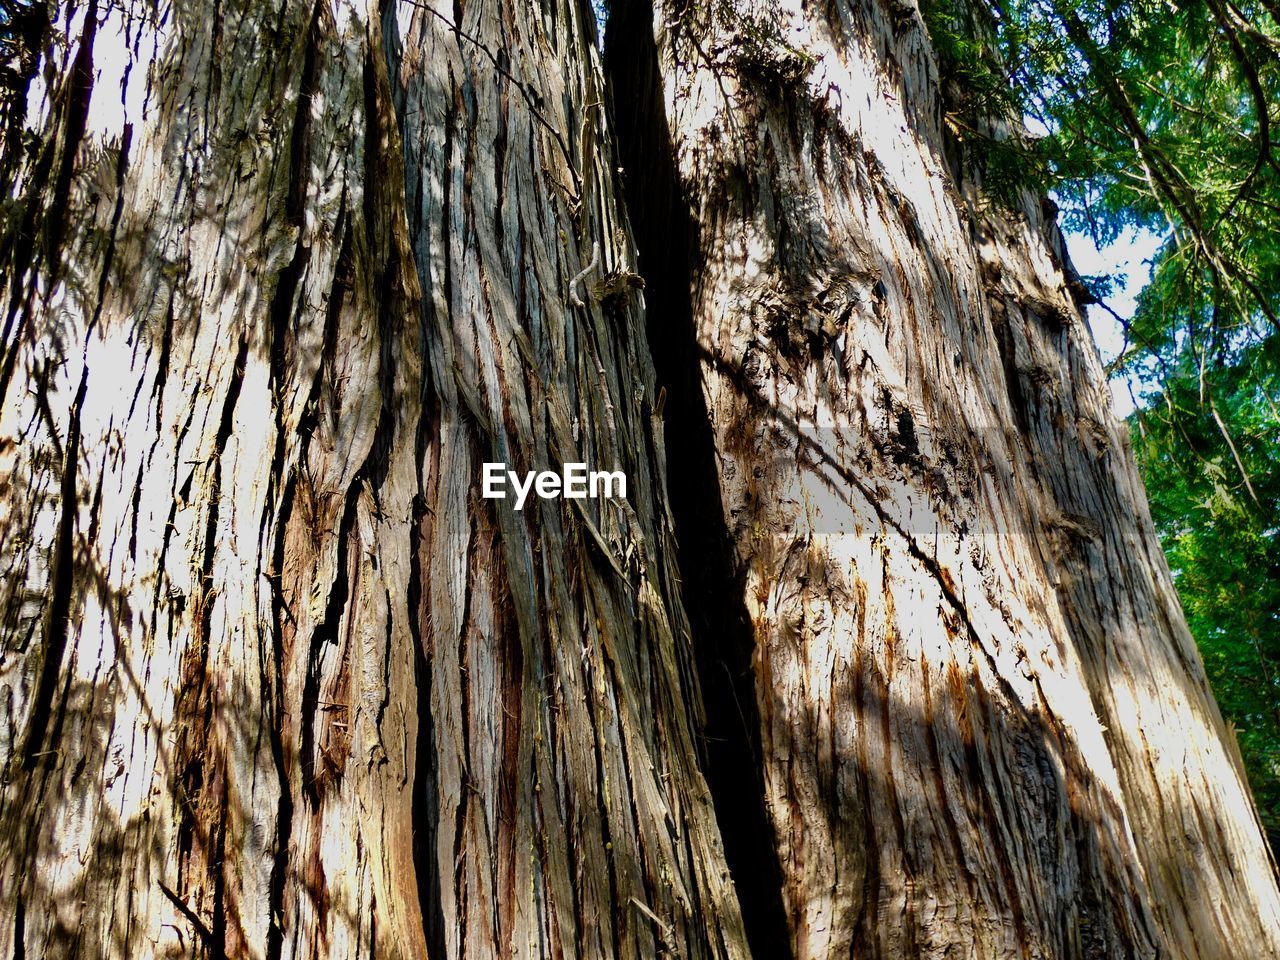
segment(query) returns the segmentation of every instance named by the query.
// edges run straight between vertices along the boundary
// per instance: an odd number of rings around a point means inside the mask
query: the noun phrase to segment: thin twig
[[[213,943],[214,938],[212,932],[199,916],[191,910],[181,898],[161,881],[157,881],[161,890],[183,916],[188,920],[207,947]]]
[[[569,297],[572,304],[577,307],[587,306],[577,293],[577,286],[594,270],[599,266],[601,252],[600,245],[597,240],[593,246],[593,254],[592,259],[588,265],[569,282]]]

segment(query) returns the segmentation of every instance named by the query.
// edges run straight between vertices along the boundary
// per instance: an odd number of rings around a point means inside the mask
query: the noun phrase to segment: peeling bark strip
[[[975,173],[948,167],[936,63],[916,9],[896,2],[736,3],[623,3],[610,22],[610,72],[619,92],[620,138],[652,312],[650,335],[673,419],[710,418],[711,436],[681,435],[711,450],[671,448],[671,458],[711,458],[733,575],[751,624],[762,772],[794,957],[1245,957],[1280,952],[1280,905],[1272,866],[1237,761],[1176,602],[1121,426],[1114,420],[1097,354],[1064,281],[1062,239],[1030,195],[1018,211],[990,210]],[[708,505],[673,479],[679,532],[715,529],[699,515]],[[705,673],[725,627],[694,620]],[[683,565],[711,564],[726,544],[683,543]],[[736,798],[718,793],[729,851],[751,843],[724,813]],[[751,932],[758,956],[775,933],[765,925]],[[678,346],[686,322],[697,342]]]

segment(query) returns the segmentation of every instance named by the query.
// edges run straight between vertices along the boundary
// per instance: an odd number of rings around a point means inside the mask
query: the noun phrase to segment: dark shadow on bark
[[[723,515],[711,423],[703,395],[690,293],[691,255],[697,247],[696,227],[681,198],[664,108],[648,3],[623,1],[612,9],[606,40],[606,73],[611,83],[619,154],[625,172],[624,193],[639,251],[639,270],[645,280],[648,338],[660,388],[666,391],[665,424],[669,495],[676,527],[683,598],[688,613],[705,715],[701,738],[704,767],[753,956],[783,960],[791,955],[791,942],[781,892],[782,878],[772,825],[765,804],[758,707],[753,668],[755,634],[743,598],[743,577]]]

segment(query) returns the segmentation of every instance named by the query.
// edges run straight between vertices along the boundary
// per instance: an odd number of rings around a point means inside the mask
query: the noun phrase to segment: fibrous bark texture
[[[4,297],[0,760],[0,955],[19,957],[743,957],[741,924],[692,739],[697,706],[662,479],[663,452],[632,247],[620,208],[590,14],[575,4],[266,3],[256,0],[102,7],[63,5],[29,61],[26,129],[5,140]],[[480,500],[479,464],[489,459],[523,470],[580,461],[627,472],[629,499],[529,503]]]
[[[423,511],[417,522],[421,583],[419,622],[430,675],[432,844],[439,880],[436,923],[446,957],[742,957],[741,923],[720,847],[711,801],[693,753],[696,702],[662,471],[663,445],[631,246],[615,190],[615,160],[589,12],[575,5],[509,2],[468,3],[460,23],[418,8],[406,28],[396,79],[404,131],[409,231],[422,287],[436,442],[422,466]],[[627,473],[627,500],[531,500],[520,513],[479,500],[476,481],[482,460],[503,461],[519,472],[579,461]]]
[[[980,168],[947,133],[937,65],[916,6],[898,2],[628,4],[610,21],[610,60],[660,380],[670,388],[672,417],[707,418],[710,428],[670,434],[719,487],[719,516],[709,522],[706,496],[672,483],[685,569],[729,549],[720,575],[695,582],[688,598],[709,701],[716,671],[752,695],[771,854],[749,820],[722,819],[730,862],[759,863],[780,876],[781,904],[764,892],[746,914],[754,946],[801,957],[1271,957],[1280,947],[1280,898],[1231,735],[1220,718],[1180,612],[1093,343],[1068,289],[1061,236],[1035,196],[1001,208],[982,197]],[[720,778],[712,745],[711,782],[720,794],[751,778],[750,759],[722,751]]]
[[[1245,957],[1277,950],[1278,894],[1236,758],[1182,621],[1092,344],[1064,284],[1062,240],[1034,197],[1012,211],[983,201],[980,172],[945,134],[937,68],[915,7],[902,3],[618,5],[609,28],[622,149],[617,151],[590,10],[570,0],[192,1],[149,5],[86,0],[27,15],[0,107],[0,683],[0,956],[27,957],[516,958]],[[628,475],[626,500],[482,499],[485,461],[523,473],[578,462]],[[621,206],[623,160],[639,255]]]
[[[385,71],[376,57],[378,22],[356,6],[251,3],[102,9],[91,3],[57,11],[71,46],[50,45],[51,68],[32,77],[31,156],[5,154],[17,201],[5,224],[3,749],[6,775],[0,812],[1,952],[34,957],[367,955],[376,942],[410,955],[423,940],[412,867],[411,801],[417,721],[409,618],[389,611],[409,590],[407,510],[421,366],[411,306],[417,300],[393,175],[366,179],[367,170],[394,163]],[[381,425],[382,396],[409,398]],[[401,524],[399,550],[382,547]]]

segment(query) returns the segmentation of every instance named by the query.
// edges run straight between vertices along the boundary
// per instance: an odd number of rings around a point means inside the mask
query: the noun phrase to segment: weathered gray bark
[[[1034,196],[1005,211],[982,197],[978,173],[953,163],[937,67],[919,13],[911,2],[736,3],[627,5],[610,21],[610,63],[632,200],[637,226],[660,380],[671,387],[671,417],[710,418],[710,431],[681,435],[685,456],[705,460],[719,489],[719,537],[733,551],[726,569],[689,598],[709,679],[720,661],[754,688],[763,782],[782,899],[768,921],[769,891],[742,892],[754,945],[787,943],[797,957],[1244,957],[1280,952],[1280,897],[1231,736],[1219,716],[1182,617],[1091,339],[1065,282],[1061,236]],[[672,481],[684,557],[716,550],[705,499]],[[724,823],[730,858],[766,859],[747,824]],[[730,637],[728,590],[736,592],[748,634],[744,645]],[[692,339],[690,349],[660,347],[669,337]]]
[[[443,6],[191,1],[160,9],[72,6],[57,11],[71,43],[50,47],[32,79],[31,154],[4,153],[4,172],[16,195],[4,218],[2,702],[0,820],[0,955],[35,957],[450,957],[743,957],[741,924],[691,737],[696,708],[662,483],[662,443],[627,230],[613,192],[614,168],[588,14],[575,3],[533,7],[503,0]],[[628,472],[629,501],[532,502],[523,512],[479,498],[480,461],[506,460],[519,470],[578,460]],[[129,49],[123,117],[112,118],[111,60]],[[570,291],[598,243],[601,265]]]

